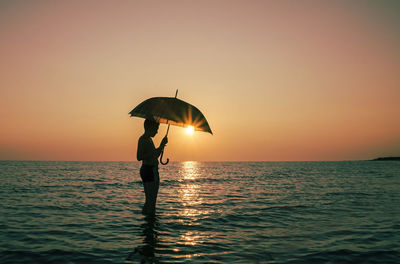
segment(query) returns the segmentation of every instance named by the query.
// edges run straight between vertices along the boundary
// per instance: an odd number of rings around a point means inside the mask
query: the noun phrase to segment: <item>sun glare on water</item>
[[[190,135],[192,135],[194,132],[194,127],[192,126],[188,126],[186,129],[186,133]]]

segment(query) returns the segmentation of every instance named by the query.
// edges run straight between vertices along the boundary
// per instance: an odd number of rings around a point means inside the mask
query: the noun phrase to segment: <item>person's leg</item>
[[[154,203],[154,211],[155,213],[155,208],[157,200],[158,193],[160,181],[159,178],[158,168],[157,167],[153,169],[154,180],[155,182],[155,186]]]
[[[143,165],[140,170],[140,174],[142,179],[145,195],[145,202],[143,206],[142,214],[146,215],[151,214],[152,210],[151,208],[152,206],[152,201],[154,194],[154,181],[155,183],[153,168],[149,166]]]
[[[148,204],[150,192],[151,186],[150,188],[148,182],[143,182],[144,189],[145,195],[145,200],[142,211],[142,214],[147,215],[149,206]]]
[[[145,196],[146,198],[145,203],[143,209],[143,214],[149,215],[153,215],[155,214],[155,210],[156,198],[158,190],[158,185],[156,181],[151,181],[153,182],[144,182]]]

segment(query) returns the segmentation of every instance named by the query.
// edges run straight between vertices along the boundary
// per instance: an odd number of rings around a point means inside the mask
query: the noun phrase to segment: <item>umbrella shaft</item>
[[[168,124],[167,132],[166,131],[166,136],[168,136],[169,128],[170,128],[170,124]],[[177,98],[178,90],[177,88],[175,95],[175,98]],[[168,121],[166,122],[168,123]]]

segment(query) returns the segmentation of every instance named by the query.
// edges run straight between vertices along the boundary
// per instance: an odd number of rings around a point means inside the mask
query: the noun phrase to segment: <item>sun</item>
[[[189,125],[186,129],[186,133],[190,135],[192,135],[194,132],[194,127]]]

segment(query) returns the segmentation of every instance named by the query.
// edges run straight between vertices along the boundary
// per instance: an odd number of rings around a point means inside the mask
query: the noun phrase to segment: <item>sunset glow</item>
[[[0,159],[55,160],[136,160],[137,140],[143,132],[143,119],[130,118],[127,113],[136,105],[150,97],[163,96],[173,97],[178,88],[178,97],[198,107],[206,117],[214,135],[196,131],[193,136],[184,128],[171,126],[166,152],[171,161],[211,161],[264,160],[268,161],[369,159],[379,156],[399,156],[400,146],[400,71],[399,5],[386,1],[367,2],[335,1],[164,1],[150,2],[127,1],[119,2],[105,1],[53,2],[45,1],[6,1],[0,8],[0,34],[4,36],[0,44],[0,107]],[[156,146],[165,134],[167,125],[162,124],[154,140]]]

